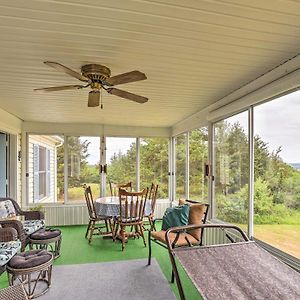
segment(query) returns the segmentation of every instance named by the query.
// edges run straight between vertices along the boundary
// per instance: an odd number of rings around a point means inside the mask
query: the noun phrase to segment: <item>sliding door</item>
[[[220,220],[239,225],[246,230],[248,222],[248,200],[249,162],[248,139],[248,112],[246,111],[221,121],[214,124],[214,128],[215,178],[215,213],[214,217]]]
[[[300,259],[300,134],[299,130],[300,126],[299,112],[300,108],[300,101],[299,103],[300,92],[296,92],[258,106],[254,108],[255,160],[255,182],[254,187],[255,191],[254,206],[254,237]]]

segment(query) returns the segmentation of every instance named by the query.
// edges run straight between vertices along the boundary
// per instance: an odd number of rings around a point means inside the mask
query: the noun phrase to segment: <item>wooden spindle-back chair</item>
[[[151,228],[151,231],[153,228],[156,232],[155,222],[154,224],[154,216],[156,204],[157,199],[157,195],[159,186],[158,183],[156,186],[153,182],[148,193],[147,201],[150,201],[151,203],[151,213],[148,215],[145,216],[148,218],[149,224]]]
[[[145,189],[139,192],[129,192],[124,189],[120,188],[119,191],[120,211],[120,215],[116,220],[114,239],[114,241],[117,235],[118,229],[120,226],[120,231],[119,235],[122,242],[122,250],[124,250],[126,241],[129,236],[141,236],[146,247],[146,243],[144,235],[143,220],[148,191],[148,188]],[[130,233],[126,233],[126,227],[132,227],[136,230]]]
[[[130,182],[124,184],[120,184],[114,183],[110,181],[109,180],[110,195],[113,196],[119,196],[119,189],[122,188],[126,190],[131,192],[132,190],[132,184],[131,180]]]
[[[95,204],[93,198],[90,186],[88,186],[84,185],[84,190],[85,198],[88,210],[89,217],[89,221],[85,237],[86,238],[87,238],[89,234],[89,242],[90,244],[92,240],[92,236],[96,234],[108,234],[112,233],[112,228],[111,217],[107,216],[98,216],[96,212]],[[102,228],[106,228],[106,232],[102,232],[101,230]],[[101,222],[103,223],[104,220],[104,224],[96,224],[98,223],[96,222]],[[94,234],[95,229],[99,231],[95,233]]]

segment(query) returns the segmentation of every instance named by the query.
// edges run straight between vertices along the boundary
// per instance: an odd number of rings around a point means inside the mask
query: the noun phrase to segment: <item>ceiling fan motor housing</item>
[[[81,68],[81,72],[83,76],[88,77],[92,82],[96,82],[100,83],[110,77],[111,73],[110,69],[105,66],[97,64],[86,64],[88,65],[83,65]]]

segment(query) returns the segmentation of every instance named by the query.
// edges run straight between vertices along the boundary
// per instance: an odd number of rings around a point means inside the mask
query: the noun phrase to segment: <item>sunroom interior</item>
[[[146,1],[29,1],[1,2],[0,135],[0,197],[12,197],[25,209],[43,209],[47,226],[59,226],[71,245],[73,237],[78,239],[78,248],[85,252],[92,251],[87,257],[76,257],[68,244],[61,258],[66,264],[145,257],[145,250],[127,247],[124,254],[110,245],[101,259],[96,255],[106,241],[95,242],[89,249],[83,235],[88,219],[82,184],[90,184],[95,198],[108,195],[108,181],[133,182],[134,190],[140,190],[154,182],[160,185],[155,217],[162,217],[166,208],[176,205],[180,197],[210,204],[209,222],[226,222],[240,226],[251,239],[295,269],[300,271],[300,155],[298,110],[300,93],[299,18],[299,3],[291,1],[268,1],[247,3],[242,1]],[[122,89],[147,97],[149,102],[139,104],[102,92],[102,107],[88,107],[88,90],[82,89],[42,93],[33,90],[37,88],[75,84],[77,80],[42,63],[46,61],[58,62],[78,72],[82,65],[93,63],[103,64],[111,69],[113,75],[138,70],[146,74],[147,80],[122,85]],[[158,260],[167,277],[170,270],[167,255]],[[2,274],[2,286],[8,284]]]

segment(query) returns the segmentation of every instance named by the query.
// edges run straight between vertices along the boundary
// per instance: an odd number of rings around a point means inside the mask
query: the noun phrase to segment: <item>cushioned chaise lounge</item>
[[[205,225],[174,227],[167,231],[166,237],[172,265],[180,295],[181,300],[185,300],[184,289],[177,268],[175,257],[176,257],[194,283],[204,300],[226,299],[237,300],[266,299],[300,299],[300,274],[257,245],[254,241],[250,241],[242,231],[237,226],[223,225],[207,224]],[[182,231],[193,228],[200,228],[204,229],[213,227],[227,230],[232,229],[238,230],[242,234],[244,241],[229,244],[206,246],[172,248],[170,235]]]

